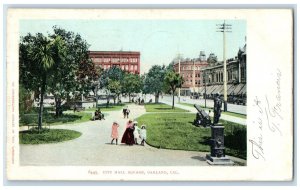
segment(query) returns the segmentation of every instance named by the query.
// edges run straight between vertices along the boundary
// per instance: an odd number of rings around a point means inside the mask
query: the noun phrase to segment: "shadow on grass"
[[[43,118],[43,122],[50,124],[57,123],[65,123],[79,121],[81,120],[83,116],[82,115],[70,114],[65,114],[59,117],[56,117],[55,114],[48,113],[44,113],[42,117]],[[33,124],[37,125],[38,121],[38,115],[36,114],[31,114],[27,115],[22,115],[20,120],[20,124],[23,125]]]
[[[176,109],[168,108],[154,108],[152,109],[161,110],[174,110]]]
[[[59,122],[64,123],[70,122],[74,122],[78,120],[81,120],[82,116],[76,115],[65,115],[58,117],[56,117],[52,115],[47,115],[47,117],[44,117],[47,122],[48,123],[50,124]]]

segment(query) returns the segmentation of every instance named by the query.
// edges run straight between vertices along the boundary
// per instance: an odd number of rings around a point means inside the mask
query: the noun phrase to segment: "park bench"
[[[194,106],[197,110],[198,111],[196,115],[196,119],[194,121],[194,125],[198,126],[202,125],[204,127],[209,126],[211,125],[211,121],[209,116],[205,111],[201,109],[201,107],[195,104]]]

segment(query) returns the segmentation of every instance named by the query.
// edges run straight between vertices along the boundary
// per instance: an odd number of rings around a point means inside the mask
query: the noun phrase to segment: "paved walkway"
[[[20,165],[53,166],[136,166],[206,166],[208,165],[205,160],[206,153],[191,151],[184,151],[159,149],[146,145],[144,147],[139,145],[129,146],[123,144],[115,145],[116,144],[110,145],[111,139],[111,126],[113,121],[118,121],[120,125],[119,132],[119,142],[125,130],[125,125],[128,120],[123,118],[121,111],[111,111],[106,119],[102,121],[91,121],[83,123],[55,126],[52,128],[71,129],[81,132],[82,134],[79,138],[61,143],[37,145],[20,145]],[[137,117],[145,113],[144,106],[130,105],[131,115]],[[231,157],[233,161],[244,162],[243,160]]]

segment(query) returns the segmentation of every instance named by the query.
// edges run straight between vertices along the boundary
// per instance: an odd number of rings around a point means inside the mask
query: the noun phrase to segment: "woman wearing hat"
[[[128,145],[132,145],[136,142],[134,142],[134,136],[133,134],[134,130],[134,126],[131,119],[130,121],[129,119],[129,121],[126,126],[126,129],[124,133],[122,138],[121,143],[124,143]]]
[[[112,139],[111,144],[113,144],[113,141],[116,140],[116,146],[118,143],[118,130],[119,124],[117,122],[113,122],[111,135]]]

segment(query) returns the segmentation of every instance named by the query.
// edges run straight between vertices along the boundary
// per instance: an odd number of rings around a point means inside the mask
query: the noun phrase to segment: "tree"
[[[142,81],[141,77],[139,75],[128,73],[126,73],[123,80],[122,81],[122,92],[128,94],[129,98],[129,102],[130,102],[131,94],[134,93],[139,93],[141,91],[143,82]]]
[[[165,76],[166,70],[164,66],[155,65],[151,67],[149,71],[146,75],[144,81],[144,85],[143,90],[145,94],[150,93],[154,93],[155,95],[155,103],[158,103],[159,99],[159,94],[163,91],[163,87],[164,87],[163,83]]]
[[[80,70],[80,64],[88,62],[88,56],[87,51],[89,45],[82,39],[80,35],[69,32],[55,26],[53,34],[47,37],[40,33],[35,35],[28,34],[23,37],[21,37],[19,49],[20,84],[22,84],[26,90],[36,92],[40,95],[38,128],[41,129],[42,125],[43,102],[45,93],[49,92],[54,95],[56,103],[56,114],[57,116],[62,113],[61,104],[61,99],[69,96],[77,91],[84,91],[85,87],[90,86],[82,82],[81,78],[89,79],[86,73],[84,73],[85,77],[81,77],[78,73]]]
[[[110,98],[110,93],[113,91],[117,92],[118,94],[117,93],[118,97],[121,92],[117,91],[119,90],[119,86],[116,81],[122,81],[124,77],[124,71],[120,69],[122,68],[116,67],[112,67],[108,69],[103,71],[99,79],[99,84],[100,88],[105,89],[106,89],[107,95],[107,103],[106,107],[108,107]],[[117,97],[114,97],[114,103],[116,98]],[[121,87],[121,83],[119,82],[120,84]]]
[[[89,44],[78,34],[63,29],[56,26],[53,27],[54,32],[52,35],[48,35],[50,39],[58,39],[57,42],[63,45],[57,47],[64,47],[59,50],[59,56],[63,57],[54,64],[56,69],[51,78],[51,82],[49,84],[49,91],[53,94],[55,98],[56,112],[56,116],[60,116],[62,113],[62,108],[61,106],[62,100],[66,99],[69,103],[71,96],[75,99],[75,95],[87,94],[88,92],[92,90],[92,84],[97,77],[96,71],[92,62],[89,58],[88,53]]]
[[[24,114],[30,112],[33,107],[34,97],[33,99],[33,94],[30,90],[26,90],[23,86],[24,85],[20,84],[19,89],[19,112],[20,114]]]
[[[56,46],[59,44],[54,40],[50,40],[41,33],[37,33],[34,37],[30,34],[29,34],[21,39],[19,48],[20,74],[20,81],[23,85],[26,90],[38,91],[40,95],[39,111],[38,122],[38,129],[40,130],[42,127],[42,118],[43,106],[44,94],[46,93],[47,81],[48,77],[51,76],[55,62],[60,58],[57,51],[55,51],[61,48]]]
[[[184,80],[182,76],[181,77],[179,73],[175,73],[174,71],[169,71],[166,73],[165,80],[164,80],[167,87],[168,85],[170,92],[171,90],[173,98],[172,103],[172,109],[174,109],[174,97],[176,89],[181,87],[181,86],[184,82]]]
[[[121,88],[122,89],[120,81],[113,80],[109,80],[108,83],[107,89],[112,93],[113,93],[114,105],[116,101],[117,96],[118,98],[121,92]]]

